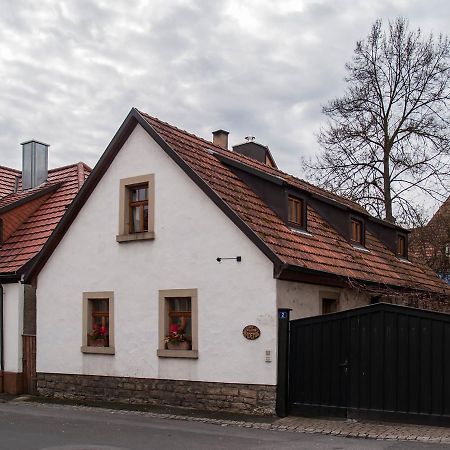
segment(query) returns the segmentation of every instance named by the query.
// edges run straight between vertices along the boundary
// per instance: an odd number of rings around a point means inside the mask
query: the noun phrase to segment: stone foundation
[[[187,407],[204,410],[216,410],[263,415],[275,415],[276,386],[270,385],[241,384],[141,378],[115,377],[84,375],[44,373],[37,373],[37,388],[39,394],[48,397],[86,401],[105,401],[144,405],[162,405]]]

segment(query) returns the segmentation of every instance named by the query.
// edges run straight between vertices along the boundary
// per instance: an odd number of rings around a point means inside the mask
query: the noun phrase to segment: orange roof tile
[[[13,192],[16,181],[16,177],[19,177],[22,173],[18,170],[1,166],[0,167],[0,199]]]

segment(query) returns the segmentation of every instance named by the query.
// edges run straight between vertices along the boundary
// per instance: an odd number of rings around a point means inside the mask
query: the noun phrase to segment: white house
[[[279,171],[268,149],[252,141],[228,151],[226,131],[215,132],[214,144],[132,109],[40,255],[34,260],[29,277],[39,276],[37,287],[37,365],[38,391],[43,395],[69,398],[111,400],[134,403],[177,405],[272,414],[275,408],[277,377],[277,313],[280,308],[290,308],[292,319],[365,305],[375,300],[374,287],[386,286],[403,291],[444,293],[445,285],[426,270],[408,260],[406,230],[371,217],[362,207]]]

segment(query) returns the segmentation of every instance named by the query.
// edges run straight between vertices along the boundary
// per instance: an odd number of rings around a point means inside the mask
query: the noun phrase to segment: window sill
[[[172,358],[179,358],[198,359],[198,350],[174,350],[162,349],[158,349],[157,352],[157,356],[159,357]]]
[[[352,247],[356,250],[357,250],[365,252],[370,253],[370,250],[360,244],[354,243],[352,243]]]
[[[295,226],[290,225],[289,227],[291,231],[292,231],[298,234],[308,236],[312,236],[312,234],[305,229],[300,228],[296,228]]]
[[[101,347],[87,346],[83,346],[81,347],[81,351],[82,353],[93,354],[103,354],[114,355],[115,353],[115,348],[113,347]]]
[[[155,233],[153,232],[143,232],[141,233],[133,233],[120,235],[116,235],[116,241],[120,243],[144,240],[154,240],[155,238]]]
[[[397,255],[397,259],[401,262],[409,264],[411,264],[411,263],[406,257],[400,256]]]

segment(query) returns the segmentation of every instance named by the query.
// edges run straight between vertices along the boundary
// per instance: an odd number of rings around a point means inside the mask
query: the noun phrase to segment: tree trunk
[[[395,221],[393,216],[392,205],[391,187],[390,172],[390,162],[389,160],[391,148],[388,144],[385,144],[383,163],[384,192],[384,199],[385,211],[386,215],[385,220],[390,221],[388,222],[394,223]]]

